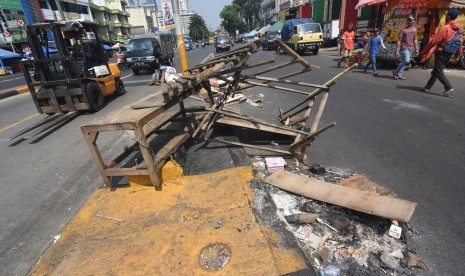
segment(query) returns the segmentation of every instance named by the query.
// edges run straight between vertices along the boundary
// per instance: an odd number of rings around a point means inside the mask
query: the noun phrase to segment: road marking
[[[33,118],[39,115],[39,113],[35,113],[37,114],[33,114],[18,121],[17,122],[0,129],[0,133],[9,129],[16,126]]]
[[[7,80],[0,81],[0,83],[8,82],[11,81],[25,78],[23,77],[17,77],[19,78],[15,78]]]
[[[6,102],[10,101],[17,98],[23,97],[28,95],[30,94],[25,93],[21,93],[23,94],[20,94],[10,97],[5,98],[0,100],[0,104]]]
[[[322,68],[321,67],[316,65],[312,65],[310,66],[318,69]]]
[[[130,74],[130,75],[125,76],[120,79],[124,79],[133,75],[134,74]]]

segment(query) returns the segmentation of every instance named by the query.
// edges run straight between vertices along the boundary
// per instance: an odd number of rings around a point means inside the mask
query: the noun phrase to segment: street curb
[[[29,92],[29,90],[27,86],[25,85],[23,86],[21,86],[13,88],[12,89],[5,92],[0,92],[0,99],[2,99],[13,96],[24,93]]]

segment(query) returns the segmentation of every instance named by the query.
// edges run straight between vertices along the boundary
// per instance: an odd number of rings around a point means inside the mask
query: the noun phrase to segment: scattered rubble
[[[416,255],[412,253],[411,245],[407,244],[405,236],[414,234],[406,223],[399,222],[357,211],[284,191],[269,184],[266,189],[270,194],[278,209],[283,215],[308,258],[320,272],[321,275],[415,275],[418,269],[429,270],[426,264]],[[334,186],[346,187],[357,190],[362,193],[371,193],[378,196],[383,195],[395,199],[393,192],[357,174],[353,174],[346,170],[331,168],[325,168],[318,164],[308,166],[300,162],[299,163],[286,160],[287,164],[284,172],[326,181],[331,180]],[[398,239],[389,235],[391,225],[397,226],[402,230]],[[262,180],[268,179],[271,173],[262,168],[259,174]],[[326,224],[315,223],[317,218]],[[302,218],[309,218],[306,224]],[[333,230],[326,225],[331,225],[337,232]],[[295,179],[285,179],[290,183]]]

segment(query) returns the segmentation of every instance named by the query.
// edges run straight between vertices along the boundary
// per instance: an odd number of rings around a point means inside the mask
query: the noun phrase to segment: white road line
[[[133,75],[134,74],[130,74],[130,75],[125,76],[120,79],[124,79]]]
[[[312,65],[310,66],[318,69],[322,68],[321,67],[316,65]]]

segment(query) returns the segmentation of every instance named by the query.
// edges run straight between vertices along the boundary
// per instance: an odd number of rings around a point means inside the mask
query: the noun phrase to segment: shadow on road
[[[439,93],[430,92],[426,92],[419,90],[422,88],[417,86],[400,85],[396,85],[396,89],[404,90],[408,90],[416,92],[422,94],[435,95],[433,96],[447,97],[451,98],[453,97],[452,95],[448,96],[445,96]]]

